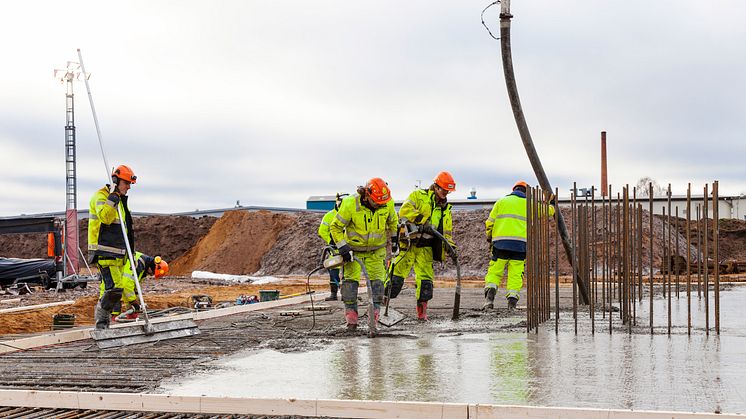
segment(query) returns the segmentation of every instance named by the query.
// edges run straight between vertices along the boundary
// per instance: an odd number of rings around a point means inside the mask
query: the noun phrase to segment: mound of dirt
[[[205,235],[218,218],[205,216],[198,218],[184,216],[162,216],[136,217],[133,221],[135,232],[135,250],[151,255],[160,255],[168,261],[175,259],[194,246],[201,237]],[[0,257],[29,258],[47,258],[47,239],[45,233],[0,235]],[[83,254],[87,255],[87,235],[88,219],[82,219],[79,224],[79,244]]]
[[[324,214],[304,212],[299,214],[295,221],[282,231],[275,244],[261,259],[261,268],[255,273],[259,275],[283,275],[306,274],[319,265],[324,243],[317,233]]]
[[[267,252],[273,247],[281,234],[298,219],[298,215],[260,210],[262,211],[230,211],[225,213],[199,242],[186,253],[170,264],[171,274],[176,275],[190,275],[193,270],[202,270],[228,274],[236,274],[243,275],[255,273],[260,268],[262,259]]]

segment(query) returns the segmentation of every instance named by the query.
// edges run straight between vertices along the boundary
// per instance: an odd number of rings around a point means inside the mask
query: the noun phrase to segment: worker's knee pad
[[[109,267],[105,266],[106,267],[99,267],[99,273],[100,271],[102,281],[104,285],[105,290],[110,290],[115,287],[115,283]]]
[[[397,297],[401,291],[403,287],[404,282],[404,278],[396,275],[392,275],[391,279],[386,285],[384,292],[386,296],[388,296],[393,299]]]
[[[359,283],[355,281],[344,280],[342,283],[340,288],[342,301],[347,305],[357,305],[357,299]]]
[[[372,281],[371,280],[372,298],[374,304],[380,304],[383,302],[384,292],[384,286],[382,280],[376,280]]]
[[[425,302],[431,300],[433,296],[433,282],[428,280],[423,280],[420,284],[420,291],[419,295],[418,302]]]
[[[121,300],[123,289],[121,288],[112,288],[106,290],[100,300],[102,308],[107,311],[110,312],[119,305],[121,304]]]

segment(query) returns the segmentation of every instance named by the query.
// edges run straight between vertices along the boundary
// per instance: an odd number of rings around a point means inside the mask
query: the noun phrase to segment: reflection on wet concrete
[[[166,384],[160,390],[170,394],[253,397],[322,398],[435,401],[583,407],[746,413],[746,332],[741,324],[746,314],[746,288],[740,287],[722,293],[722,336],[704,335],[703,322],[688,337],[686,333],[686,300],[682,299],[672,312],[683,319],[684,328],[678,327],[671,336],[666,335],[667,313],[662,300],[656,300],[655,312],[656,334],[640,333],[647,325],[647,312],[639,306],[637,332],[630,335],[615,327],[612,335],[601,329],[591,336],[589,323],[583,323],[577,336],[572,333],[571,313],[562,313],[561,320],[566,323],[559,335],[555,335],[553,320],[542,326],[538,334],[521,332],[453,333],[454,323],[434,323],[417,331],[417,339],[382,337],[374,339],[358,338],[335,341],[322,350],[288,353],[267,350],[246,352],[219,363],[213,371]]]

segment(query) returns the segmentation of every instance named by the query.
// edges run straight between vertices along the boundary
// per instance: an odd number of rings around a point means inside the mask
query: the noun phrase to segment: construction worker
[[[334,208],[325,214],[318,229],[318,235],[324,240],[326,244],[334,247],[335,243],[330,233],[330,226],[334,218],[335,218],[343,197],[348,195],[346,194],[337,194]],[[337,295],[340,283],[340,268],[333,268],[328,270],[330,277],[330,287],[331,295],[324,300],[326,301],[335,301],[339,298]]]
[[[510,194],[498,200],[494,205],[485,223],[487,239],[491,244],[491,258],[485,280],[485,303],[481,309],[485,310],[494,308],[494,299],[507,267],[506,296],[509,310],[515,310],[523,284],[523,277],[526,252],[526,196],[527,184],[523,181],[517,181]],[[554,216],[554,198],[550,198],[549,216]]]
[[[90,201],[89,210],[88,241],[88,249],[91,262],[97,266],[102,279],[104,290],[95,308],[94,317],[97,329],[104,329],[109,327],[112,312],[119,303],[123,294],[122,274],[127,256],[125,241],[121,227],[123,222],[130,248],[134,252],[134,233],[131,213],[128,207],[128,198],[127,194],[132,184],[136,183],[137,178],[131,168],[125,165],[120,165],[113,170],[112,175],[113,188],[108,184],[94,193]],[[121,213],[124,219],[119,218]]]
[[[393,275],[385,283],[385,297],[396,298],[401,290],[405,279],[414,267],[416,288],[416,302],[417,319],[427,321],[427,303],[433,296],[434,261],[444,261],[444,252],[449,251],[440,238],[434,235],[432,231],[438,231],[453,248],[451,206],[447,201],[447,195],[456,190],[456,184],[450,172],[444,171],[437,175],[428,189],[418,189],[412,192],[404,202],[399,211],[400,237],[401,251],[394,261]]]
[[[125,259],[125,265],[122,272],[122,280],[121,282],[123,290],[120,307],[115,307],[112,311],[112,320],[119,321],[133,320],[137,318],[141,309],[138,299],[137,290],[135,283],[135,277],[141,283],[146,276],[151,275],[158,279],[168,274],[169,269],[168,263],[159,256],[153,257],[144,254],[140,252],[135,252],[135,261],[137,266],[136,270],[137,274],[133,272],[129,259]],[[102,297],[105,291],[104,283],[102,282],[100,288],[100,297]]]
[[[353,255],[364,263],[371,285],[375,319],[377,321],[383,297],[383,282],[385,275],[385,262],[387,237],[391,237],[393,253],[398,253],[397,216],[388,186],[381,178],[372,178],[362,187],[358,187],[356,194],[343,198],[336,216],[330,226],[330,234],[345,262],[342,268],[343,277],[340,288],[342,300],[345,305],[345,316],[348,329],[353,330],[357,328],[358,320],[357,298],[361,269],[360,265],[353,260]]]

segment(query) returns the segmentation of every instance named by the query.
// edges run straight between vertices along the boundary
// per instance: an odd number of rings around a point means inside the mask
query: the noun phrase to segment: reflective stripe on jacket
[[[331,237],[330,231],[330,227],[332,222],[335,218],[337,213],[337,209],[332,209],[331,211],[327,212],[324,216],[320,225],[318,229],[318,235],[324,240],[326,244],[333,244],[334,242]]]
[[[108,199],[109,193],[108,185],[97,191],[91,198],[89,206],[88,241],[89,255],[94,256],[115,257],[120,258],[125,256],[126,248],[120,225],[121,221],[115,204]],[[125,225],[130,245],[134,250],[134,236],[131,227],[127,222],[132,220],[127,204],[127,197],[123,196],[118,204],[125,216]]]
[[[348,243],[353,251],[372,251],[386,246],[387,238],[396,234],[398,220],[392,199],[385,205],[373,211],[364,206],[359,195],[355,194],[344,198],[330,226],[331,237],[339,248]]]

